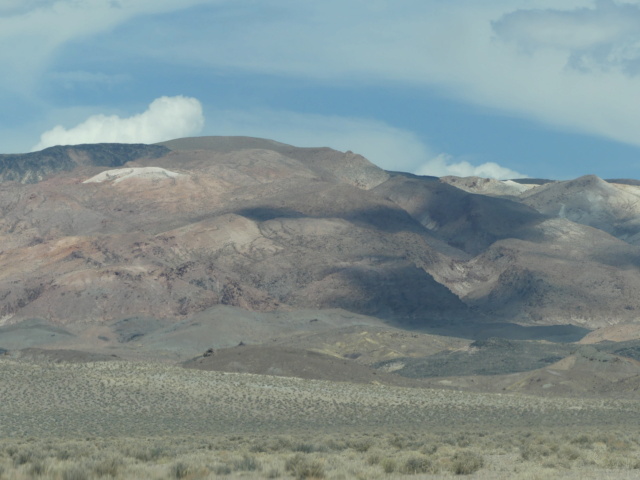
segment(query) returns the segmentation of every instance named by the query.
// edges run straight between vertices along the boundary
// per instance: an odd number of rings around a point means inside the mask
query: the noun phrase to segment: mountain
[[[376,187],[374,191],[398,204],[433,234],[448,245],[466,253],[468,257],[456,257],[455,253],[446,252],[452,260],[449,264],[440,264],[431,271],[437,279],[458,295],[479,317],[489,321],[506,320],[529,325],[550,325],[571,324],[594,328],[637,318],[635,313],[640,307],[633,292],[640,288],[639,276],[640,257],[638,248],[601,230],[552,215],[545,209],[538,210],[526,203],[539,188],[546,191],[557,184],[548,184],[523,191],[522,200],[517,197],[504,198],[486,194],[470,193],[471,188],[458,189],[454,184],[476,185],[480,191],[485,191],[487,183],[472,179],[456,182],[450,177],[442,179],[406,177],[399,175]]]
[[[540,212],[568,219],[574,222],[595,227],[634,245],[640,245],[640,186],[635,185],[631,182],[619,183],[608,182],[593,175],[587,175],[574,180],[562,182],[554,182],[525,192],[522,196],[522,201]]]
[[[207,149],[174,151],[154,159],[145,153],[115,169],[95,166],[95,159],[70,171],[51,175],[37,184],[0,183],[0,236],[4,248],[0,255],[0,313],[5,324],[36,317],[61,325],[97,324],[134,316],[179,320],[221,304],[259,311],[299,308],[340,308],[402,321],[426,320],[465,315],[467,307],[446,287],[436,281],[427,269],[444,258],[429,243],[433,236],[398,205],[371,192],[370,188],[388,178],[388,174],[357,155],[325,149],[297,149],[266,141],[258,148],[248,139],[209,139]],[[89,152],[99,160],[116,147],[98,144]],[[139,147],[133,146],[126,159],[135,157]],[[224,148],[214,150],[218,140]]]
[[[486,338],[484,332],[500,330],[518,338],[539,338],[553,326],[572,325],[573,333],[636,320],[640,304],[640,251],[634,236],[636,186],[630,181],[613,184],[590,176],[570,182],[500,182],[492,180],[424,177],[379,169],[360,155],[323,148],[299,148],[270,140],[245,137],[201,137],[174,140],[155,145],[104,144],[55,147],[31,154],[1,156],[0,209],[0,323],[7,327],[34,321],[40,333],[59,327],[84,345],[123,345],[128,342],[121,323],[136,318],[144,349],[174,352],[184,335],[171,332],[172,326],[210,325],[227,306],[230,329],[221,346],[230,347],[239,337],[245,311],[267,316],[264,338],[271,338],[280,313],[340,311],[359,316],[358,324],[418,329],[464,337]]]

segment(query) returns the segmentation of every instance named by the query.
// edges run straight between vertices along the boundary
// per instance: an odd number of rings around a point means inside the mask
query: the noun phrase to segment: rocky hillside
[[[158,145],[103,144],[52,148],[32,154],[0,156],[0,317],[4,326],[32,318],[66,326],[111,324],[130,317],[179,322],[224,305],[257,312],[338,309],[380,318],[389,324],[457,330],[502,322],[533,326],[571,324],[591,328],[635,320],[640,309],[640,250],[635,239],[635,198],[640,199],[640,187],[605,182],[590,176],[570,182],[532,184],[414,176],[382,171],[360,155],[323,148],[298,148],[269,140],[241,137],[204,137],[175,140]]]

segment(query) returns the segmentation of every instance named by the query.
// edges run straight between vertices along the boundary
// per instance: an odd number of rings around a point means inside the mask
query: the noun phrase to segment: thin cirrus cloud
[[[0,80],[0,86],[23,95],[29,96],[36,85],[39,74],[47,67],[60,47],[69,41],[111,30],[121,24],[138,16],[165,13],[204,3],[214,4],[215,0],[20,0],[3,0],[0,4],[0,45],[11,45],[11,48],[0,48],[0,60],[7,71],[12,71],[11,75],[3,76]]]
[[[347,5],[336,0],[321,2],[299,2],[280,0],[268,4],[263,15],[257,16],[239,9],[221,22],[214,19],[211,29],[195,29],[179,41],[158,39],[152,50],[178,62],[289,77],[308,77],[320,82],[343,80],[389,86],[435,89],[448,97],[538,122],[551,128],[594,135],[639,146],[640,116],[640,85],[630,71],[635,64],[638,30],[634,26],[640,11],[637,3],[619,3],[610,1],[566,0],[559,9],[557,3],[546,0],[515,2],[506,0],[443,2],[432,0],[407,0],[399,8],[395,2],[355,0]],[[157,18],[130,34],[143,53],[151,55],[152,48],[141,40],[166,25],[171,29],[171,18]],[[199,49],[193,46],[205,44],[225,47],[221,48]],[[607,68],[586,68],[592,62]],[[613,68],[618,61],[626,68]]]
[[[112,88],[131,81],[131,76],[126,74],[106,74],[102,72],[91,72],[78,70],[76,71],[53,72],[48,75],[49,79],[55,84],[59,85],[67,89],[72,89],[79,85],[107,88]]]
[[[619,4],[609,0],[598,0],[594,6],[569,10],[550,9],[544,10],[519,10],[505,15],[493,24],[493,28],[501,37],[516,42],[528,50],[545,47],[568,49],[575,51],[603,50],[603,53],[610,51],[621,45],[637,42],[640,24],[640,9],[634,5]]]
[[[71,128],[67,129],[59,125],[43,133],[38,144],[33,147],[32,152],[56,145],[69,145],[89,143],[153,143],[174,138],[195,135],[200,132],[204,124],[204,118],[201,104],[197,99],[180,96],[174,97],[161,97],[153,101],[143,113],[124,118],[114,115],[108,116],[100,114],[91,116],[81,123]]]

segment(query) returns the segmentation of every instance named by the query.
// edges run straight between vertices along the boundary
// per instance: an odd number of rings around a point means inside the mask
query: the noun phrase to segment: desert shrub
[[[310,453],[317,451],[316,447],[314,444],[307,442],[298,442],[293,445],[292,445],[291,449],[293,452]]]
[[[621,438],[617,435],[611,434],[601,435],[597,440],[606,445],[608,450],[613,451],[618,451],[622,452],[629,451],[632,447],[632,445],[627,439]]]
[[[83,466],[75,465],[69,467],[62,472],[62,480],[88,480],[89,478],[88,474],[86,470]]]
[[[424,454],[428,455],[432,455],[436,453],[438,449],[439,448],[437,444],[433,443],[427,443],[429,444],[424,444],[420,449],[419,451]]]
[[[249,447],[249,451],[255,453],[264,453],[269,452],[270,448],[268,442],[259,441],[255,442]]]
[[[36,454],[33,450],[18,450],[13,456],[13,462],[15,466],[19,466],[28,463],[36,461],[41,459],[40,455]]]
[[[229,465],[225,464],[218,464],[212,469],[215,474],[220,476],[229,475],[231,474],[233,470],[232,469]]]
[[[360,453],[364,453],[368,451],[371,447],[373,443],[372,441],[368,440],[353,440],[348,442],[348,447]]]
[[[115,457],[110,457],[98,461],[93,465],[93,470],[96,475],[100,477],[109,476],[113,477],[117,476],[118,471],[123,462],[120,459]]]
[[[457,437],[452,434],[447,434],[449,435],[443,435],[441,439],[441,442],[447,445],[453,446],[457,446],[458,442],[458,441]]]
[[[587,434],[583,434],[573,439],[570,442],[571,444],[578,445],[584,448],[589,448],[591,447],[593,442],[590,436],[586,435]]]
[[[462,447],[468,447],[471,445],[471,441],[468,435],[464,434],[461,434],[457,436],[456,440],[457,446]]]
[[[253,446],[250,449],[251,451],[256,452],[275,452],[291,450],[296,442],[291,437],[287,436],[277,436],[268,440],[260,442],[255,442]]]
[[[19,451],[17,447],[14,445],[9,445],[11,446],[7,446],[5,450],[6,454],[12,457]]]
[[[376,465],[380,463],[381,459],[381,454],[378,452],[373,452],[368,456],[367,460],[367,464],[372,465]]]
[[[558,457],[571,461],[579,459],[581,456],[580,452],[576,448],[566,445],[561,447],[558,453]]]
[[[405,449],[409,446],[410,442],[405,438],[404,437],[397,434],[394,434],[389,440],[389,444],[394,447],[400,450]]]
[[[468,475],[476,472],[484,466],[484,459],[481,455],[468,451],[462,451],[455,454],[452,459],[452,465],[451,463],[452,472],[458,475]]]
[[[289,458],[285,463],[285,470],[290,473],[299,480],[324,478],[324,468],[321,461],[308,459],[305,455],[299,453]]]
[[[72,454],[68,449],[64,448],[56,451],[55,456],[58,460],[67,460],[71,458]]]
[[[35,477],[40,476],[44,474],[46,469],[45,465],[43,461],[38,459],[33,462],[30,466],[28,470],[30,476]]]
[[[333,439],[335,438],[329,438],[325,443],[326,447],[331,450],[334,451],[341,451],[345,450],[350,447],[349,446],[347,442],[343,440]]]
[[[425,456],[421,455],[412,455],[405,459],[403,463],[400,468],[400,472],[406,474],[410,474],[429,473],[432,468],[432,463],[430,459]]]
[[[261,469],[261,465],[254,456],[245,454],[241,459],[238,459],[233,462],[233,469],[239,471],[255,471]]]
[[[605,467],[614,469],[633,470],[640,469],[640,459],[625,456],[613,455],[607,455],[605,458],[603,463]]]
[[[181,479],[186,478],[189,474],[189,466],[183,462],[177,462],[171,467],[170,472],[171,477],[177,479]]]
[[[154,448],[146,447],[141,448],[137,448],[129,451],[127,455],[140,461],[147,462],[155,461],[162,456],[164,452],[162,448],[158,447],[152,447]]]
[[[397,467],[397,463],[395,459],[387,457],[386,458],[381,459],[380,464],[384,472],[388,474],[395,472]]]
[[[553,454],[553,449],[549,446],[544,444],[530,443],[526,443],[520,447],[520,454],[522,459],[527,461],[530,460],[538,460],[544,457],[548,457]]]

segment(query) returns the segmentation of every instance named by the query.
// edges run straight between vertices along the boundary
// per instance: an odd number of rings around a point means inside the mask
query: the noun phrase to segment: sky
[[[210,135],[241,135],[268,138],[302,147],[323,146],[360,153],[382,168],[427,175],[474,175],[497,178],[535,177],[562,180],[593,173],[603,178],[640,178],[640,0],[349,0],[0,0],[0,153],[26,153],[51,146],[99,142],[151,143],[187,136]]]

